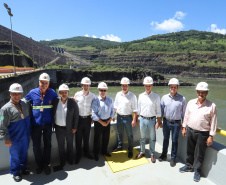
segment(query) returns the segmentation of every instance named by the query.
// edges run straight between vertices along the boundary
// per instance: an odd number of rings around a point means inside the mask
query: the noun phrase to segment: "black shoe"
[[[111,154],[107,152],[106,152],[102,154],[106,156],[108,157],[111,157]]]
[[[31,172],[27,169],[25,168],[21,170],[21,174],[24,175],[29,175],[30,173]]]
[[[128,154],[128,158],[132,158],[133,156],[133,152],[129,152]]]
[[[99,159],[98,155],[95,155],[94,157],[95,161],[99,161]]]
[[[171,168],[172,167],[176,166],[176,162],[175,158],[171,158],[170,163]]]
[[[45,174],[47,175],[51,174],[51,170],[50,166],[45,166],[44,169]]]
[[[115,152],[119,151],[123,149],[122,147],[118,147],[112,151]]]
[[[94,159],[92,155],[88,154],[84,154],[84,157],[89,158],[87,159],[93,160]]]
[[[41,174],[43,170],[43,167],[42,166],[38,166],[36,169],[36,174]]]
[[[13,175],[13,177],[14,181],[19,182],[23,179],[22,178],[21,174],[16,174],[18,175]]]
[[[159,160],[159,162],[165,161],[167,158],[167,156],[162,154],[161,155],[158,160]]]

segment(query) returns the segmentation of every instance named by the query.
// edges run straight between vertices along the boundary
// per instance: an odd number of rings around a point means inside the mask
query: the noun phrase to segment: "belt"
[[[173,124],[176,123],[181,123],[181,120],[169,120],[165,118],[164,119]]]
[[[108,121],[109,119],[110,118],[106,119],[100,119],[103,121]]]
[[[188,126],[189,129],[195,132],[202,133],[209,133],[209,131],[201,131],[193,129],[189,127]]]
[[[156,118],[156,116],[150,117],[145,117],[141,115],[140,115],[142,118],[150,120]]]
[[[86,118],[90,118],[90,115],[86,116],[78,116],[81,118],[85,119]]]
[[[124,115],[116,114],[122,117],[129,117],[133,115]]]

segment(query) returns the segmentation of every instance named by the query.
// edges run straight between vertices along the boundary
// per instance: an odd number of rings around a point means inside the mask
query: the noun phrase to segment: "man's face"
[[[208,95],[208,91],[204,91],[199,90],[195,91],[197,92],[198,100],[200,101],[204,101],[205,100],[207,95]]]
[[[68,91],[66,90],[61,90],[59,93],[62,100],[66,100],[68,97]]]
[[[99,95],[103,98],[105,98],[107,93],[107,90],[105,89],[99,89]]]
[[[88,90],[89,92],[90,85],[83,84],[82,87],[83,90],[87,92]]]
[[[175,95],[177,93],[178,89],[178,85],[171,85],[169,86],[170,94]]]
[[[40,88],[42,91],[46,91],[48,89],[49,85],[49,81],[40,80],[39,83]]]
[[[16,103],[19,103],[22,96],[22,93],[16,93],[12,92],[10,93],[11,99],[12,101]]]
[[[122,84],[121,87],[123,92],[127,92],[129,88],[129,85],[127,84]]]
[[[145,90],[146,92],[150,92],[152,90],[153,84],[149,84],[151,85],[144,85]]]

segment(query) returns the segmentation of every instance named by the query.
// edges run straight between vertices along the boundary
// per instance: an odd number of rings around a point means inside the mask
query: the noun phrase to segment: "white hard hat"
[[[101,82],[100,84],[99,82],[98,89],[108,89],[107,84],[105,82]]]
[[[42,80],[43,81],[50,81],[50,76],[46,73],[42,73],[39,78],[39,82],[40,81]]]
[[[22,93],[23,93],[23,89],[21,85],[17,83],[15,83],[11,85],[9,89],[9,92]]]
[[[126,77],[123,77],[121,80],[121,84],[130,84],[130,80]]]
[[[152,77],[148,76],[144,78],[143,84],[149,85],[147,84],[153,84],[153,80]]]
[[[69,87],[65,84],[63,84],[59,86],[59,92],[63,90],[65,90],[69,91]]]
[[[175,78],[171,78],[173,79],[170,79],[168,85],[179,85],[179,80]]]
[[[91,80],[87,77],[85,77],[81,80],[81,84],[91,85]]]
[[[210,90],[208,88],[208,84],[205,82],[201,82],[197,84],[196,89],[197,90],[206,91]]]

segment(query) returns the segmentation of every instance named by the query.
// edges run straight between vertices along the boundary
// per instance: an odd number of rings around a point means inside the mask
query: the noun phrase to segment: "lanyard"
[[[11,102],[14,107],[21,113],[21,118],[24,119],[24,116],[22,112],[22,105],[20,105],[20,109],[16,107],[16,105],[12,102]]]

